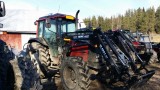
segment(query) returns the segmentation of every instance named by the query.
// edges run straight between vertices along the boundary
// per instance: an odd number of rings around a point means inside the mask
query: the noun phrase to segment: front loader
[[[114,85],[120,84],[120,88],[121,87],[128,89],[132,88],[136,88],[144,84],[145,83],[154,75],[155,71],[153,70],[150,71],[145,68],[145,65],[142,60],[142,62],[140,67],[138,68],[135,63],[135,62],[131,56],[122,51],[115,41],[111,37],[100,30],[100,28],[96,28],[98,29],[92,30],[86,29],[82,31],[78,31],[70,33],[66,33],[64,39],[65,40],[69,42],[66,45],[68,52],[67,50],[67,55],[63,62],[63,59],[60,71],[63,84],[64,88],[68,90],[73,90],[77,89],[79,90],[84,89],[88,89],[90,80],[94,80],[97,79],[101,81],[104,84],[109,87],[117,87]],[[97,73],[92,73],[91,70],[93,71],[93,70]]]

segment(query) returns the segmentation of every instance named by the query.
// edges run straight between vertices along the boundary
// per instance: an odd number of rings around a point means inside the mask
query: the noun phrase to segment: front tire
[[[61,79],[62,85],[65,90],[87,90],[89,89],[90,81],[91,83],[89,76],[90,78],[89,72],[89,68],[88,70],[87,65],[81,58],[73,57],[69,57],[65,59],[62,62],[60,70]]]

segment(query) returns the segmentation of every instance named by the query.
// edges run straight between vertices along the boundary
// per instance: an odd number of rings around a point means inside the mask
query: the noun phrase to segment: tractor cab
[[[51,42],[55,42],[62,37],[62,34],[68,32],[74,32],[76,29],[76,21],[75,17],[74,17],[70,15],[61,14],[57,13],[57,14],[46,16],[38,18],[40,19],[36,21],[37,27],[37,37],[43,37],[48,43]]]
[[[64,14],[56,13],[57,14],[53,14],[46,16],[40,17],[35,23],[37,26],[37,38],[39,38],[40,42],[45,42],[47,46],[51,49],[53,57],[57,57],[59,52],[58,49],[63,44],[63,40],[62,35],[65,33],[69,32],[73,32],[77,29],[76,27],[77,23],[77,19],[73,16]]]

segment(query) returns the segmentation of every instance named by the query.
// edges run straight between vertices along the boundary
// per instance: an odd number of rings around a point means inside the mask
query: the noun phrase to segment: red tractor
[[[108,35],[104,34],[100,28],[94,29],[90,28],[85,28],[77,29],[78,19],[78,15],[79,11],[78,10],[75,17],[68,15],[59,13],[42,17],[41,17],[36,21],[37,29],[37,38],[33,38],[28,41],[28,47],[27,49],[30,53],[31,58],[33,62],[37,62],[36,67],[38,67],[37,71],[39,71],[40,77],[42,79],[46,79],[51,80],[60,74],[61,81],[64,89],[67,90],[89,90],[91,80],[97,79],[107,86],[110,87],[116,86],[114,85],[120,82],[122,87],[128,89],[134,87],[138,87],[145,83],[152,77],[155,72],[154,70],[149,71],[145,67],[145,65],[142,60],[141,67],[137,67],[134,61],[129,54],[126,55],[118,46],[113,39]]]
[[[129,40],[132,41],[133,44],[135,48],[139,54],[140,57],[148,63],[152,64],[151,63],[159,61],[158,58],[159,60],[159,54],[160,52],[158,44],[157,44],[153,42],[152,43],[149,35],[144,35],[141,33],[139,33],[135,36],[133,36],[133,34],[128,30],[123,30],[124,33],[122,34],[126,35]],[[136,40],[135,38],[136,37]]]

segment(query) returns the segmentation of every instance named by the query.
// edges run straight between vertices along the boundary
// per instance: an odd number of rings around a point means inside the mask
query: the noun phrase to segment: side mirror
[[[34,25],[37,25],[37,21],[36,22],[35,20]]]
[[[5,16],[6,12],[5,7],[5,3],[2,1],[0,1],[0,17],[1,17]]]
[[[51,27],[50,18],[47,18],[45,24],[46,28],[50,28]]]

